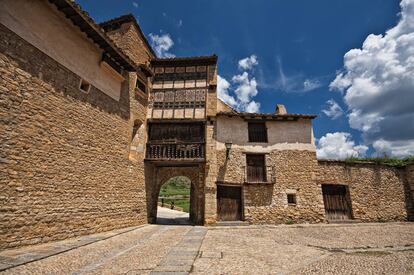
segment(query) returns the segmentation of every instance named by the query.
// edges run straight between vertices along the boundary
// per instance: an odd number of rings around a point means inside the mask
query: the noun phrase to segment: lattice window
[[[249,142],[268,142],[267,131],[266,124],[263,122],[249,122],[248,125],[248,134]]]

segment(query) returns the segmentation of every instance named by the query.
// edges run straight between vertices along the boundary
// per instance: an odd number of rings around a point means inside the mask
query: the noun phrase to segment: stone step
[[[248,226],[249,224],[249,222],[245,221],[219,221],[214,225],[217,226]]]

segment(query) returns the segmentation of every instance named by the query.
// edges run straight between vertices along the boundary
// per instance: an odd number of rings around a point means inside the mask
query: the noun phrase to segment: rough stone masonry
[[[0,249],[52,241],[156,221],[156,203],[160,187],[172,176],[186,176],[192,181],[190,218],[196,225],[213,224],[221,221],[236,220],[254,224],[311,223],[326,222],[336,218],[363,221],[401,221],[413,218],[414,165],[398,168],[370,163],[348,163],[317,160],[312,125],[315,115],[291,114],[280,104],[273,114],[237,112],[217,98],[217,56],[157,58],[132,14],[124,16],[97,25],[75,2],[68,0],[33,1],[17,0],[0,1],[0,234]]]

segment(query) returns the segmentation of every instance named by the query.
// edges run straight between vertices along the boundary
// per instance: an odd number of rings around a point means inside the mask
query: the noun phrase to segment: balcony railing
[[[146,152],[146,159],[151,160],[181,160],[185,159],[190,160],[200,160],[204,159],[205,153],[205,146],[204,142],[180,143],[159,143],[151,142],[147,143]]]
[[[263,167],[247,166],[243,166],[243,182],[248,184],[253,183],[263,183],[274,184],[276,180],[275,171],[275,167],[273,166],[267,165]]]

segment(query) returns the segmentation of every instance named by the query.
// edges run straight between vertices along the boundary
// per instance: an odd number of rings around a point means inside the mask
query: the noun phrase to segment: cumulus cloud
[[[328,108],[321,111],[327,116],[333,119],[336,119],[342,116],[344,112],[342,108],[340,106],[335,100],[331,99],[327,101],[328,107]]]
[[[150,33],[149,36],[151,41],[151,45],[158,57],[175,57],[175,55],[168,52],[170,48],[174,45],[174,43],[170,35],[169,34],[165,34],[159,35]]]
[[[230,83],[224,78],[223,78],[219,75],[217,75],[217,93],[218,97],[226,103],[233,107],[237,107],[237,103],[234,97],[229,94]]]
[[[401,0],[401,17],[397,25],[389,30],[383,35],[370,34],[366,39],[360,49],[353,49],[347,52],[344,57],[344,69],[338,73],[335,79],[330,85],[331,89],[343,92],[345,102],[350,110],[349,117],[350,126],[361,131],[367,144],[372,144],[376,150],[386,150],[393,155],[400,156],[412,154],[414,147],[414,0]]]
[[[253,68],[254,66],[258,65],[258,63],[257,56],[253,54],[249,57],[247,57],[238,61],[238,66],[240,70],[249,70]]]
[[[240,111],[251,112],[259,112],[260,107],[260,103],[257,102],[251,99],[258,94],[257,85],[255,78],[250,78],[248,72],[242,72],[244,73],[233,76],[231,80],[232,84],[224,78],[218,75],[217,78],[217,93],[219,98],[231,106]],[[233,90],[234,96],[230,95],[230,89]]]
[[[361,157],[365,156],[368,147],[364,145],[355,145],[355,142],[353,141],[350,133],[342,132],[336,132],[334,133],[328,133],[324,136],[319,139],[317,143],[318,146],[317,151],[317,157],[320,159],[338,159],[342,160],[351,157]]]
[[[383,139],[379,139],[379,140],[374,141],[373,146],[376,152],[376,155],[380,157],[383,156],[391,156],[402,157],[410,155],[414,155],[414,140],[400,141],[387,141]]]
[[[250,102],[251,98],[257,95],[258,92],[257,87],[257,83],[254,77],[250,79],[248,72],[244,72],[241,74],[233,76],[232,81],[237,84],[237,88],[236,88],[235,92],[238,98],[241,102],[242,103],[246,104],[246,103]]]
[[[253,98],[258,94],[257,83],[255,77],[251,77],[247,71],[242,72],[242,73],[235,75],[231,78],[231,83],[224,78],[219,75],[217,77],[217,93],[219,98],[231,106],[239,111],[248,112],[259,112],[260,108],[260,103],[253,100]],[[243,69],[247,70],[258,64],[258,61],[256,55],[251,55],[250,57],[239,60],[239,69]],[[233,92],[234,96],[230,94]]]
[[[245,112],[251,113],[255,113],[259,112],[260,107],[260,103],[257,102],[253,100],[252,101],[248,103],[245,107]]]

